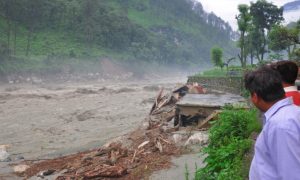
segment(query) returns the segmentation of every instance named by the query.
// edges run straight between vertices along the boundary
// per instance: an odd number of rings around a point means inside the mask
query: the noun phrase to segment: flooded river
[[[161,86],[171,90],[178,83],[183,83],[186,81],[185,77],[169,79],[165,78],[149,81],[124,82],[112,83],[90,83],[39,85],[2,85],[0,91],[0,145],[6,144],[10,146],[7,151],[11,156],[12,161],[17,158],[23,157],[26,159],[44,159],[85,150],[101,146],[110,139],[127,133],[138,127],[149,112],[155,96]]]

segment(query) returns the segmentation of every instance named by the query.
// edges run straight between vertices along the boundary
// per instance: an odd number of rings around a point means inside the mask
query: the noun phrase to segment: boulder
[[[26,165],[22,164],[23,165],[18,165],[13,167],[14,172],[17,173],[22,173],[26,171],[29,167],[30,166]]]
[[[0,145],[0,162],[7,162],[11,161],[11,159],[9,153],[7,153],[6,148],[10,147],[8,146],[10,145]]]

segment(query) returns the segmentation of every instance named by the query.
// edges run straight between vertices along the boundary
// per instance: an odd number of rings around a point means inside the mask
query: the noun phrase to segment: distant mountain
[[[300,0],[295,0],[297,1],[294,1],[287,3],[283,5],[284,10],[283,15],[285,19],[285,23],[287,24],[291,22],[295,22],[300,19]]]
[[[206,12],[200,2],[193,0],[89,0],[70,0],[66,1],[58,0],[44,0],[35,2],[31,1],[4,1],[8,3],[0,3],[0,42],[9,46],[15,43],[5,41],[12,41],[13,37],[7,37],[7,21],[11,24],[15,23],[20,31],[16,31],[17,34],[16,43],[18,47],[17,56],[23,56],[30,53],[31,57],[38,56],[56,56],[63,57],[67,56],[78,57],[111,57],[114,59],[123,59],[136,60],[166,64],[195,65],[193,64],[210,65],[210,49],[215,46],[223,48],[225,57],[232,57],[237,49],[232,41],[234,33],[230,25],[214,14]],[[9,12],[21,12],[21,13],[10,14]],[[12,11],[6,9],[11,7]],[[2,16],[3,11],[6,15]],[[47,34],[51,31],[51,35]]]
[[[294,1],[284,4],[284,10],[285,12],[290,11],[300,10],[300,0],[295,0],[297,1]]]

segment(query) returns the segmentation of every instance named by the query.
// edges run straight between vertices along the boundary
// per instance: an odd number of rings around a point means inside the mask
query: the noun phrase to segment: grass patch
[[[202,152],[208,155],[205,160],[206,165],[203,169],[198,169],[195,175],[195,180],[214,180],[216,179],[229,180],[233,179],[238,180],[247,179],[248,175],[250,160],[248,157],[248,154],[251,149],[253,142],[249,137],[254,132],[258,132],[261,130],[261,126],[257,118],[257,112],[253,109],[249,110],[245,110],[230,108],[226,108],[219,116],[218,120],[214,121],[212,126],[209,132],[209,139],[210,143]]]
[[[242,77],[244,74],[244,72],[255,68],[256,67],[248,66],[247,65],[246,69],[241,68],[243,67],[237,66],[231,66],[227,68],[225,67],[221,69],[222,68],[215,67],[215,68],[204,71],[197,74],[195,74],[195,76],[202,77]]]
[[[213,68],[215,69],[208,70],[201,73],[197,74],[198,76],[207,77],[226,77],[227,75],[227,71],[225,69]]]

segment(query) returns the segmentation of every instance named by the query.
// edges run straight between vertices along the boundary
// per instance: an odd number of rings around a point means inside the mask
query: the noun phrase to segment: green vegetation
[[[298,22],[299,26],[299,27],[293,28],[289,28],[282,26],[274,26],[271,30],[268,35],[270,41],[269,46],[270,49],[274,51],[280,51],[284,50],[287,51],[287,52],[289,59],[296,59],[300,58],[300,56],[298,56],[296,52],[297,50],[297,44],[299,44],[300,27],[300,21]],[[300,50],[298,47],[298,51]]]
[[[0,5],[0,64],[2,70],[9,68],[11,60],[15,62],[20,62],[19,70],[29,65],[33,69],[47,68],[44,63],[52,59],[66,61],[62,59],[74,59],[65,63],[76,63],[85,59],[93,61],[105,58],[127,61],[146,62],[167,65],[182,65],[186,66],[198,64],[205,66],[210,64],[209,60],[210,50],[215,44],[223,48],[226,55],[234,54],[235,48],[231,40],[232,30],[230,26],[214,14],[209,14],[204,11],[201,4],[192,1],[172,0],[146,0],[142,1],[136,0],[65,0],[1,0]]]
[[[201,73],[195,75],[195,76],[208,77],[226,77],[227,75],[227,70],[219,68],[215,68],[208,70],[204,71]]]
[[[217,47],[213,47],[211,50],[211,60],[214,66],[221,67],[219,68],[223,69],[224,63],[222,59],[223,57],[223,52],[221,48]]]
[[[300,47],[300,19],[294,27],[290,28],[280,25],[284,19],[283,16],[283,7],[278,7],[271,3],[264,0],[258,0],[255,2],[251,2],[249,6],[245,4],[241,4],[238,6],[239,14],[236,16],[238,27],[240,34],[239,40],[237,45],[240,49],[238,56],[242,67],[246,67],[249,60],[252,66],[255,60],[260,64],[263,64],[266,59],[277,60],[281,60],[284,54],[279,51],[286,50],[289,59],[297,60],[299,58],[298,54]],[[266,53],[270,53],[268,58],[265,57]]]
[[[240,48],[240,52],[239,57],[241,64],[242,68],[246,66],[247,59],[246,46],[245,40],[246,40],[245,34],[247,30],[250,26],[251,16],[249,12],[249,7],[246,5],[242,4],[238,6],[238,9],[240,13],[236,18],[237,20],[238,28],[241,34],[238,45]]]
[[[193,76],[206,77],[242,77],[245,70],[247,70],[255,68],[255,66],[247,66],[246,69],[241,68],[243,67],[237,66],[230,66],[225,69],[223,68],[215,68],[204,71]]]
[[[217,120],[212,123],[212,126],[209,131],[209,145],[203,149],[203,153],[208,155],[205,160],[206,165],[203,169],[198,169],[195,175],[195,179],[204,180],[214,180],[218,179],[223,180],[232,180],[230,179],[240,180],[247,179],[249,169],[250,161],[249,157],[247,156],[250,150],[253,143],[251,139],[249,139],[250,135],[254,132],[258,132],[262,129],[257,118],[257,112],[254,110],[246,110],[236,109],[232,107],[227,107],[219,116]]]

